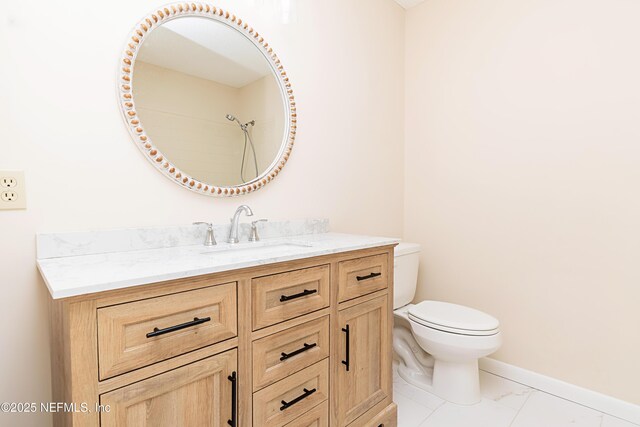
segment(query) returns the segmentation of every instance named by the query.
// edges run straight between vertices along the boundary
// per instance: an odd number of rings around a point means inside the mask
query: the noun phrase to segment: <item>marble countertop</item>
[[[201,244],[124,251],[43,258],[38,259],[37,264],[53,299],[58,299],[152,283],[225,271],[330,254],[393,244],[397,243],[400,239],[324,232],[313,234],[270,238],[257,242],[249,242],[232,245],[221,243],[212,247],[206,247]]]

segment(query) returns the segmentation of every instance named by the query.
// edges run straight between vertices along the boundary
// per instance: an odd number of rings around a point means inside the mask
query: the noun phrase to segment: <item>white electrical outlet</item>
[[[23,171],[0,170],[0,210],[26,209],[26,191],[24,173]]]
[[[5,191],[1,193],[0,194],[0,199],[6,202],[12,202],[17,201],[18,196],[16,192],[12,191]]]
[[[15,177],[11,176],[5,176],[0,178],[0,186],[4,187],[5,188],[13,188],[17,186],[17,180]]]

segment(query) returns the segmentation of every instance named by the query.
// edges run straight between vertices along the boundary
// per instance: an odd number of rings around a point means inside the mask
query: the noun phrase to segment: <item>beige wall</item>
[[[235,122],[231,122],[224,117],[229,113],[236,114],[240,106],[238,89],[212,81],[196,77],[177,71],[140,61],[136,61],[134,70],[133,89],[137,110],[145,129],[154,143],[167,158],[188,174],[202,181],[219,185],[237,185],[240,181],[240,166],[242,158],[243,133]]]
[[[148,134],[161,152],[177,166],[201,181],[223,186],[231,186],[246,182],[256,177],[256,171],[250,146],[246,146],[244,177],[246,181],[241,180],[242,151],[245,147],[244,134],[237,124],[226,119],[226,114],[232,114],[244,123],[255,119],[255,125],[248,128],[256,148],[258,164],[258,175],[265,171],[275,159],[283,143],[285,118],[281,92],[275,77],[268,75],[240,88],[233,87],[138,60],[135,64],[133,86],[136,108]]]
[[[405,238],[423,244],[419,296],[471,305],[500,318],[506,339],[496,359],[640,404],[640,331],[640,201],[640,54],[639,2],[620,0],[430,0],[406,12]]]
[[[265,171],[276,159],[282,146],[286,119],[282,98],[282,94],[275,78],[271,76],[266,76],[245,86],[240,89],[240,120],[244,123],[255,119],[255,125],[248,128],[255,147],[259,174]],[[250,147],[246,146],[245,177],[249,179],[254,176],[255,168]],[[242,136],[242,144],[244,149],[244,140]]]
[[[115,0],[99,8],[82,0],[4,3],[0,16],[0,57],[6,66],[0,67],[0,168],[25,169],[28,188],[28,211],[0,211],[0,352],[0,401],[38,402],[51,400],[46,289],[35,267],[35,236],[36,232],[187,223],[197,220],[227,221],[239,203],[248,203],[260,218],[329,217],[335,231],[397,235],[402,234],[403,176],[403,10],[391,0],[297,1],[297,23],[285,25],[268,13],[271,1],[260,7],[249,1],[219,0],[216,5],[231,8],[264,35],[285,65],[295,90],[299,120],[296,146],[286,167],[274,182],[254,194],[232,199],[209,198],[185,190],[158,173],[131,142],[118,110],[115,85],[116,66],[127,35],[137,20],[163,1]],[[0,425],[41,426],[48,424],[48,415],[0,416]]]

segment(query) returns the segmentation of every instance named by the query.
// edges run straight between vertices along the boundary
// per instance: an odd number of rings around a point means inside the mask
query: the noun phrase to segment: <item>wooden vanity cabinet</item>
[[[51,301],[53,402],[77,403],[79,410],[54,413],[54,426],[165,427],[249,426],[264,427],[323,427],[396,426],[396,408],[392,401],[391,346],[393,283],[393,246],[385,246],[249,268]]]

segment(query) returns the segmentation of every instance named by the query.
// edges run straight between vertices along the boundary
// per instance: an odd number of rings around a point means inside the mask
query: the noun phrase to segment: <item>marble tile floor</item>
[[[637,425],[543,392],[482,371],[480,375],[482,399],[480,403],[472,406],[461,406],[448,403],[434,395],[411,385],[398,376],[394,365],[394,399],[398,407],[398,427],[638,427]]]

